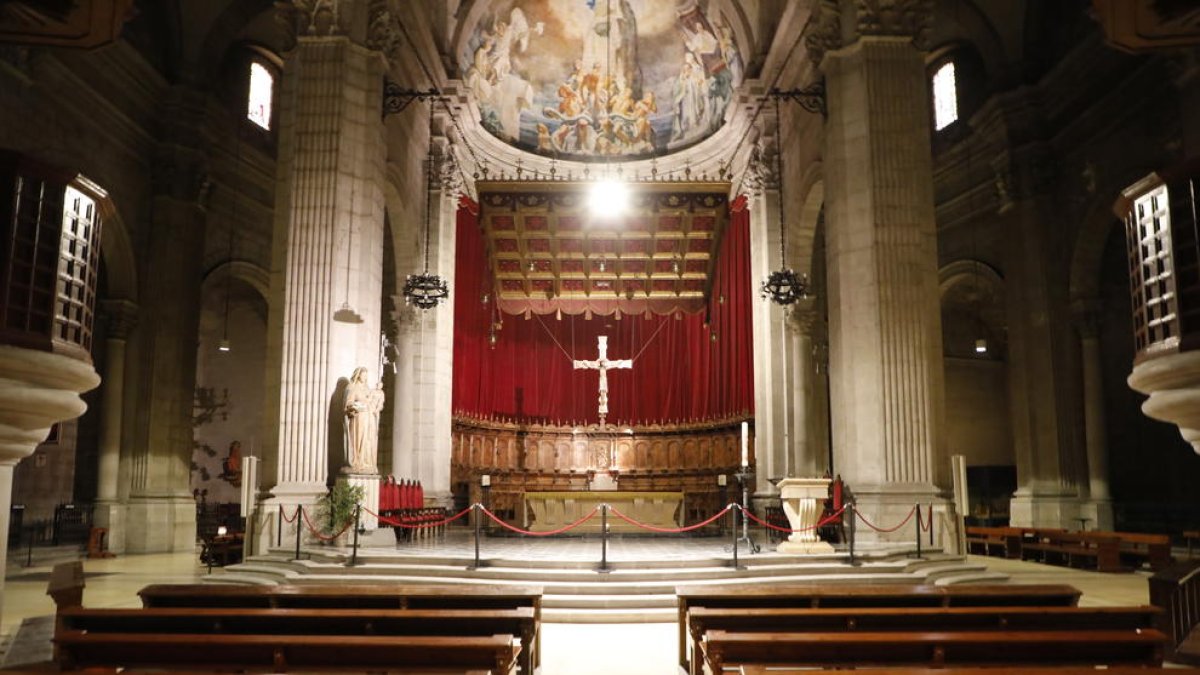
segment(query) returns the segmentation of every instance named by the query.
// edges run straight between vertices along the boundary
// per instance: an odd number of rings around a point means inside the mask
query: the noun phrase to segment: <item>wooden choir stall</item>
[[[539,532],[556,530],[582,518],[603,502],[632,519],[656,527],[667,528],[698,523],[715,514],[737,494],[732,476],[742,464],[743,422],[747,422],[747,462],[753,463],[752,424],[741,418],[689,423],[640,426],[596,425],[584,426],[520,424],[509,420],[490,420],[456,417],[453,426],[452,483],[456,498],[462,504],[481,502],[509,524]],[[610,532],[646,532],[610,514]],[[599,532],[600,518],[593,518],[570,533],[582,534]]]

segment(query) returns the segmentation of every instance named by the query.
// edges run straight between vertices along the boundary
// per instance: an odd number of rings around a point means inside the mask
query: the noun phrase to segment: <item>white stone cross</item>
[[[608,393],[607,370],[612,369],[632,369],[632,360],[628,359],[618,360],[608,360],[607,355],[607,336],[598,336],[598,360],[573,360],[574,369],[590,369],[599,371],[599,417],[601,426],[605,425],[608,408]]]

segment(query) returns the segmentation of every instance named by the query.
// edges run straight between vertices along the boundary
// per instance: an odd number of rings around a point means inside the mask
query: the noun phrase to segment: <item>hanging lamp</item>
[[[434,158],[431,141],[425,168],[426,194],[424,232],[423,272],[407,276],[403,291],[406,302],[423,310],[435,308],[449,296],[448,283],[437,274],[429,273],[429,251],[432,192],[432,166]],[[430,106],[430,132],[432,136],[433,122],[433,105],[431,101]]]
[[[775,95],[774,99],[776,114],[776,127],[777,146],[775,156],[775,172],[778,185],[778,205],[780,236],[781,269],[771,272],[760,288],[762,297],[782,306],[788,306],[807,296],[808,284],[806,275],[798,275],[786,264],[786,239],[787,225],[785,215],[784,182],[782,167],[782,119],[780,113],[779,96]]]

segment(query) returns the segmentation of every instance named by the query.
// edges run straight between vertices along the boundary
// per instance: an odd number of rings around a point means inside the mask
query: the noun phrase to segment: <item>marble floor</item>
[[[543,665],[540,675],[593,675],[618,673],[632,675],[669,675],[677,672],[674,664],[676,628],[674,624],[547,624],[544,628]],[[139,607],[136,591],[149,583],[193,582],[207,575],[195,554],[123,555],[114,559],[84,561],[86,580],[84,605],[96,607]],[[1015,583],[1065,583],[1078,587],[1083,593],[1081,604],[1092,606],[1134,605],[1148,603],[1148,572],[1105,574],[1025,562],[971,556],[971,561],[985,564],[992,570],[1009,574]],[[15,631],[23,619],[52,614],[54,605],[45,592],[50,566],[23,568],[10,566],[2,601],[3,605],[0,633],[8,635]],[[635,548],[648,547],[650,540],[631,540]],[[591,548],[579,541],[581,554]]]

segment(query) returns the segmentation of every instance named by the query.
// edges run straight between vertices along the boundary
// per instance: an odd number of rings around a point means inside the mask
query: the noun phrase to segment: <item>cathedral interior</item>
[[[1194,183],[1200,148],[1200,10],[1167,0],[100,0],[44,3],[0,2],[0,203],[6,223],[0,375],[0,527],[17,546],[78,510],[118,555],[192,550],[215,513],[244,513],[228,525],[255,531],[265,548],[283,509],[317,502],[340,479],[363,486],[367,504],[396,482],[421,486],[421,505],[454,513],[486,495],[496,514],[520,526],[527,493],[606,490],[681,494],[685,504],[665,520],[691,524],[720,509],[739,470],[758,513],[779,505],[781,478],[841,476],[868,516],[890,523],[916,503],[931,504],[940,522],[1179,534],[1200,524],[1200,248]]]

